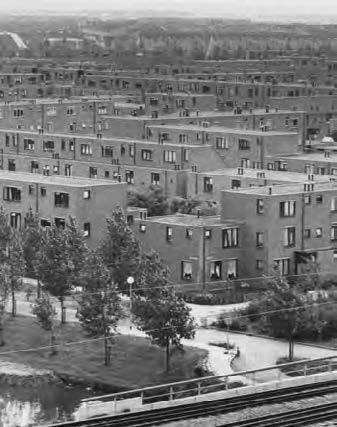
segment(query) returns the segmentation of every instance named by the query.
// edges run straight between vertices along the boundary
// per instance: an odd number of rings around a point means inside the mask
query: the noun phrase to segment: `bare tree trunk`
[[[289,353],[288,358],[290,362],[293,361],[294,355],[294,350],[293,337],[291,334],[289,337]]]
[[[0,346],[4,346],[5,345],[4,334],[4,322],[5,308],[4,304],[6,303],[1,302],[0,309]]]
[[[169,372],[170,368],[170,342],[168,341],[166,345],[166,372]]]
[[[62,297],[64,296],[60,297],[61,309],[61,324],[65,324],[66,322],[66,318],[64,302],[64,297]]]
[[[56,339],[53,328],[51,331],[50,343],[51,347],[51,353],[50,353],[52,356],[57,354],[56,341]]]
[[[14,284],[15,283],[11,282],[11,288],[12,304],[12,316],[13,318],[16,317],[16,306],[15,293],[15,289]]]

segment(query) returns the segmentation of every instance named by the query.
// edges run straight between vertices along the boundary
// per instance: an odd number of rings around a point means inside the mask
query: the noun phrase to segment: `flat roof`
[[[304,183],[290,183],[283,185],[278,185],[258,187],[258,186],[253,187],[245,188],[222,190],[225,192],[246,194],[251,195],[266,196],[270,197],[282,195],[286,195],[308,193],[308,194],[321,192],[324,191],[337,191],[337,180],[335,181],[323,182],[307,181],[306,184],[314,184],[314,189],[308,192],[304,191]]]
[[[208,176],[226,176],[238,178],[254,178],[264,180],[262,179],[290,182],[308,182],[308,174],[299,172],[277,171],[270,170],[264,169],[260,169],[242,168],[243,173],[238,173],[238,168],[225,168],[207,172],[198,173],[199,175]],[[329,182],[330,176],[328,175],[315,175],[315,181],[324,182]],[[264,177],[262,178],[257,176],[259,173],[263,173]]]
[[[22,172],[0,170],[0,181],[15,181],[29,183],[34,183],[54,185],[59,185],[73,187],[85,187],[108,186],[120,184],[121,183],[117,181],[98,179],[93,179],[73,176],[69,177],[56,175],[51,176],[47,176],[42,174],[28,173]]]
[[[210,132],[217,132],[235,134],[243,135],[249,134],[259,136],[278,136],[299,135],[299,132],[274,131],[270,131],[264,132],[259,130],[247,129],[234,128],[230,128],[224,125],[225,126],[215,125],[217,126],[212,125],[206,128],[202,126],[189,124],[180,124],[182,125],[174,124],[167,124],[163,125],[149,124],[148,127],[161,129],[165,128],[167,129],[186,130],[190,130]]]
[[[232,219],[222,221],[220,215],[214,216],[200,216],[199,219],[197,215],[182,214],[176,213],[178,214],[153,217],[148,217],[145,221],[149,222],[153,222],[167,224],[186,226],[200,227],[207,226],[223,226],[241,224],[243,221],[231,220]]]
[[[325,153],[323,152],[311,152],[309,153],[302,153],[286,154],[282,154],[275,156],[266,156],[267,159],[272,157],[274,160],[276,156],[278,161],[279,160],[298,160],[309,161],[307,162],[313,161],[328,162],[326,163],[333,162],[337,162],[337,153],[331,152],[329,157],[325,157]]]

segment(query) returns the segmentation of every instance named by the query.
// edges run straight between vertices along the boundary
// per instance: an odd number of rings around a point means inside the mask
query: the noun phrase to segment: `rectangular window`
[[[16,164],[14,159],[9,159],[8,162],[8,170],[11,171],[15,171],[16,169]]]
[[[250,160],[245,158],[242,158],[241,161],[241,167],[246,168],[250,168]]]
[[[40,223],[41,227],[50,227],[51,225],[51,224],[50,220],[42,219],[41,218]]]
[[[33,185],[29,185],[29,187],[28,191],[29,195],[33,195],[35,191],[35,186]]]
[[[173,230],[172,227],[166,227],[166,239],[167,241],[171,241],[172,239],[173,234]]]
[[[25,138],[23,141],[24,143],[24,150],[30,151],[34,151],[35,145],[35,144],[34,140]]]
[[[53,174],[58,175],[59,175],[59,166],[58,165],[54,165],[53,168]]]
[[[290,263],[290,259],[289,258],[285,258],[281,259],[274,259],[275,267],[279,272],[282,276],[288,275],[289,273]]]
[[[66,114],[70,116],[76,115],[76,110],[74,106],[70,106],[66,108],[68,109],[67,110]]]
[[[259,247],[263,247],[264,243],[264,233],[262,232],[257,232],[256,235],[256,246]]]
[[[209,193],[213,191],[213,178],[209,177],[204,177],[204,192],[205,192]]]
[[[232,180],[231,184],[231,188],[234,189],[239,189],[241,186],[241,181],[236,179],[235,179],[233,180]]]
[[[337,197],[333,197],[331,200],[331,206],[330,210],[332,211],[336,211],[337,209]]]
[[[69,151],[74,151],[75,147],[75,145],[74,140],[69,140]]]
[[[144,224],[140,224],[139,229],[140,232],[145,233],[146,231],[146,225]]]
[[[91,223],[87,222],[85,224],[84,222],[83,231],[84,237],[90,237],[90,224]]]
[[[193,233],[192,229],[186,229],[186,237],[188,238],[192,238]]]
[[[262,199],[257,199],[256,204],[256,210],[257,214],[264,214],[264,200]]]
[[[337,250],[334,250],[333,253],[333,261],[336,262],[337,260]]]
[[[176,161],[176,153],[175,151],[165,150],[164,151],[164,162],[173,163],[177,162]]]
[[[210,264],[210,279],[215,280],[221,280],[222,278],[222,261],[212,261]]]
[[[304,203],[307,205],[311,204],[311,196],[309,195],[305,195],[304,198]]]
[[[129,226],[133,225],[134,221],[134,219],[133,215],[127,215],[127,225]]]
[[[54,194],[54,203],[55,207],[68,208],[69,206],[69,195],[68,193],[56,192]]]
[[[304,173],[309,174],[313,174],[314,172],[314,164],[308,164],[310,163],[306,164],[305,163],[304,169]]]
[[[322,237],[322,228],[318,227],[320,228],[316,228],[315,231],[315,237],[318,238]]]
[[[304,238],[305,238],[307,239],[311,237],[311,229],[305,229],[304,232]]]
[[[46,152],[53,152],[54,150],[54,141],[43,141],[43,151]]]
[[[81,144],[81,154],[84,155],[92,155],[92,148],[90,144]]]
[[[295,227],[285,227],[283,231],[283,243],[285,247],[291,247],[295,246],[295,239],[296,239],[295,235],[296,231],[295,232]]]
[[[23,109],[19,109],[17,108],[13,110],[13,116],[16,118],[21,118],[24,116],[24,112]]]
[[[239,142],[239,150],[250,150],[250,142],[248,140],[244,139],[239,139],[238,144]]]
[[[98,109],[98,114],[100,115],[107,114],[107,107],[105,106],[99,106]]]
[[[188,143],[188,135],[182,134],[180,134],[179,137],[179,143]]]
[[[317,197],[316,195],[316,202],[317,204],[321,204],[323,201],[323,196],[322,195],[318,195]]]
[[[275,170],[275,166],[274,163],[267,163],[267,170]]]
[[[148,150],[145,149],[141,150],[141,156],[142,160],[151,161],[152,159],[152,150]]]
[[[47,107],[46,115],[49,117],[53,117],[57,115],[57,111],[56,107]]]
[[[48,176],[50,175],[50,167],[49,165],[45,165],[44,167],[43,165],[42,171],[43,175]]]
[[[280,202],[280,217],[294,217],[296,213],[296,202],[294,201],[282,201],[284,202]]]
[[[66,228],[65,227],[65,219],[63,218],[55,217],[54,219],[54,223],[56,227]]]
[[[238,263],[237,259],[233,259],[231,260],[227,260],[225,261],[226,273],[226,277],[231,280],[236,279],[238,275]]]
[[[228,139],[224,137],[216,137],[216,148],[219,149],[228,149]]]
[[[112,159],[113,155],[113,146],[105,146],[103,147],[102,148],[102,157],[111,157]]]
[[[45,187],[41,187],[40,189],[40,193],[42,197],[45,197],[47,195],[46,188]]]
[[[337,224],[332,224],[331,229],[331,233],[330,237],[332,241],[333,241],[337,240]]]
[[[158,173],[151,173],[151,185],[160,185],[160,174]]]
[[[83,193],[83,199],[89,199],[91,198],[91,194],[90,190],[84,190]]]
[[[13,187],[4,187],[3,190],[3,200],[8,201],[20,202],[21,200],[21,191],[19,188]]]
[[[19,229],[21,228],[21,214],[16,212],[12,212],[11,214],[10,212],[10,224],[12,228]]]
[[[228,228],[222,230],[223,238],[223,248],[239,247],[238,246],[238,228]]]
[[[192,280],[192,262],[190,261],[182,261],[182,279],[185,280]]]
[[[66,164],[65,167],[65,176],[71,176],[72,174],[72,165]]]
[[[129,147],[129,155],[130,157],[134,157],[135,155],[135,146],[132,144],[130,144]]]
[[[128,184],[134,184],[134,172],[135,171],[127,170],[125,172],[125,179]]]
[[[259,259],[257,259],[256,262],[256,269],[259,270],[263,270],[264,268],[264,261]]]
[[[97,178],[97,168],[95,167],[89,167],[89,178]]]

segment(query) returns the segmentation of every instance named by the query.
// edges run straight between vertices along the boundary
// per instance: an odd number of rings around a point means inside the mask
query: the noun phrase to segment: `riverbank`
[[[111,355],[111,365],[107,367],[104,363],[104,345],[103,340],[90,340],[84,334],[79,324],[69,323],[58,328],[57,332],[58,354],[51,357],[49,348],[29,351],[17,351],[49,345],[49,333],[40,328],[33,317],[25,316],[19,316],[14,319],[8,319],[5,324],[4,336],[6,345],[0,348],[0,360],[29,365],[33,369],[51,371],[65,382],[87,386],[103,391],[111,392],[144,387],[169,382],[178,381],[195,377],[195,367],[202,365],[207,357],[207,351],[201,349],[186,347],[184,353],[176,353],[171,356],[171,372],[165,373],[165,350],[153,345],[148,338],[118,335],[114,339]],[[79,341],[82,343],[74,345],[70,343]]]

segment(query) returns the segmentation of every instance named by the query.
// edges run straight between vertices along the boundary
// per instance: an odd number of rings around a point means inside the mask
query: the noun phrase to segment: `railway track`
[[[241,410],[248,407],[254,407],[268,404],[299,400],[300,399],[323,395],[337,391],[337,380],[333,381],[323,382],[316,384],[307,384],[302,386],[285,388],[266,392],[260,392],[253,395],[241,396],[210,401],[206,401],[189,404],[184,404],[163,408],[148,411],[134,412],[110,416],[105,416],[79,421],[73,421],[54,425],[59,427],[63,426],[68,427],[144,427],[157,426],[164,423],[226,413]],[[266,424],[250,424],[249,421],[245,421],[247,424],[226,424],[226,426],[272,426],[279,426],[274,417],[272,423]],[[280,426],[290,426],[301,425],[303,424],[280,424]],[[337,417],[337,401],[334,406],[336,419]],[[261,416],[261,422],[268,423],[267,416],[264,421]],[[299,414],[301,411],[292,411]],[[277,413],[276,417],[281,415]]]
[[[289,411],[282,413],[271,414],[259,417],[253,419],[224,424],[218,427],[291,427],[311,425],[316,423],[336,419],[337,421],[337,401],[332,403],[322,404],[296,410]]]

